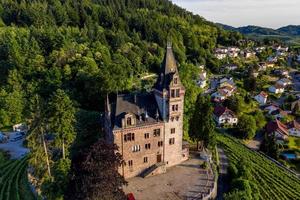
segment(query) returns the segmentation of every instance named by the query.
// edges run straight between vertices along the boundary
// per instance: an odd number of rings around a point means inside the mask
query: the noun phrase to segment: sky
[[[277,28],[288,25],[300,25],[300,0],[172,0],[172,2],[192,12],[201,16],[210,21],[221,23],[237,27],[251,25],[261,26],[266,27],[273,28]]]

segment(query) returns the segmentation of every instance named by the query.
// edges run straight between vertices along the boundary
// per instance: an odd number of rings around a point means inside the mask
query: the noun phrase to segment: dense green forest
[[[210,70],[216,70],[220,64],[212,55],[212,50],[218,45],[235,45],[242,37],[239,33],[226,31],[198,16],[192,14],[166,0],[33,0],[2,0],[0,6],[0,128],[8,127],[16,123],[25,122],[30,126],[30,133],[26,143],[31,150],[29,162],[35,169],[35,176],[39,179],[43,194],[49,199],[61,199],[64,191],[72,153],[94,142],[95,138],[101,137],[99,123],[100,115],[104,107],[104,97],[108,94],[112,96],[118,92],[126,92],[144,89],[140,77],[149,72],[155,73],[159,70],[167,41],[171,41],[178,61],[182,80],[187,90],[185,105],[185,136],[188,137],[188,121],[191,116],[197,96],[202,91],[193,83],[197,75],[198,65],[205,64]],[[44,138],[52,138],[47,141],[47,147],[50,151],[45,157]]]

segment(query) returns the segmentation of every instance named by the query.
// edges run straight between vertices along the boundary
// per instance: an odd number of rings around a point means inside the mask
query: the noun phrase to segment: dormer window
[[[127,113],[123,119],[122,120],[122,127],[124,128],[134,126],[136,125],[136,120],[135,115],[134,115],[131,113]]]

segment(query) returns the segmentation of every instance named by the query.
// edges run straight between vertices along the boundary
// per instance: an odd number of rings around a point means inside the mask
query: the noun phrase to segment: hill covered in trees
[[[113,95],[118,93],[145,89],[140,77],[149,72],[158,73],[167,41],[171,41],[180,67],[181,79],[187,90],[185,106],[186,115],[185,120],[185,133],[187,133],[190,115],[200,90],[193,82],[197,77],[197,65],[204,64],[213,70],[221,63],[212,56],[212,50],[218,45],[235,45],[242,37],[240,33],[226,31],[201,17],[192,14],[166,0],[37,0],[33,1],[25,0],[19,1],[3,0],[0,5],[0,129],[16,123],[27,122],[30,128],[27,144],[31,151],[29,162],[35,169],[34,174],[39,180],[38,185],[48,199],[61,199],[68,181],[67,176],[70,166],[70,161],[73,154],[95,142],[101,135],[99,124],[100,114],[104,107],[104,99],[107,94]]]
[[[300,32],[300,26],[294,25],[290,25],[276,29],[262,27],[249,25],[250,26],[245,26],[236,28],[234,27],[222,24],[218,24],[218,25],[226,30],[235,31],[239,32],[242,34],[248,35],[250,37],[257,38],[270,38],[282,40],[286,42],[293,43],[297,43],[299,42]]]

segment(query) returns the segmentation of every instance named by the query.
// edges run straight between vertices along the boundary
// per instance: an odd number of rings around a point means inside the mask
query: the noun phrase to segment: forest
[[[140,78],[147,73],[158,73],[167,42],[171,41],[178,62],[182,81],[186,89],[185,114],[185,138],[188,138],[188,122],[191,117],[197,97],[201,90],[194,84],[197,74],[198,66],[204,64],[212,71],[216,70],[220,65],[219,61],[214,58],[212,52],[214,48],[220,45],[237,45],[242,35],[236,32],[226,31],[201,17],[193,14],[177,6],[166,0],[81,0],[3,0],[0,5],[0,128],[5,129],[13,124],[25,122],[30,126],[30,132],[26,142],[31,151],[29,162],[34,168],[43,195],[50,199],[62,199],[72,158],[77,152],[94,143],[96,139],[102,137],[99,125],[99,120],[104,108],[104,99],[107,94],[112,96],[118,93],[122,93],[145,90]],[[43,145],[45,138],[51,153],[45,156]]]

